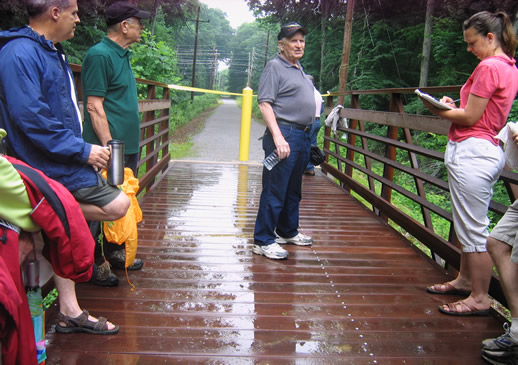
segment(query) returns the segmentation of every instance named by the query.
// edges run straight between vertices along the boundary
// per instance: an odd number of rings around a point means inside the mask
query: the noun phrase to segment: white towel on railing
[[[518,122],[508,122],[497,135],[496,138],[500,139],[504,144],[504,153],[506,161],[509,167],[515,170],[518,170],[518,148],[514,142],[512,138],[512,133],[518,133]]]
[[[342,105],[337,105],[331,112],[325,120],[325,124],[328,128],[329,126],[335,135],[338,127],[345,128],[349,127],[348,126],[348,122],[346,118],[341,118],[340,115],[340,110],[344,108]]]

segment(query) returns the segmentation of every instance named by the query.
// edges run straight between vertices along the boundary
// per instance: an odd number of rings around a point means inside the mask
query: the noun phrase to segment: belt
[[[283,125],[291,126],[297,129],[302,130],[305,132],[309,132],[310,131],[312,126],[310,125],[306,125],[306,126],[291,122],[284,121],[280,120],[277,120],[277,123]]]

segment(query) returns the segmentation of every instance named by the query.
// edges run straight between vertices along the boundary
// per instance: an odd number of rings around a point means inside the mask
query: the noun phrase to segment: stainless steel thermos
[[[121,185],[124,181],[124,142],[119,140],[109,140],[107,144],[110,149],[111,153],[110,159],[108,163],[107,172],[107,180],[110,185]]]

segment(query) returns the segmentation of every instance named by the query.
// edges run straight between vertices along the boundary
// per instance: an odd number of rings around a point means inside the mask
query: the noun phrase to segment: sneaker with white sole
[[[281,244],[285,244],[289,243],[294,244],[300,246],[307,246],[312,244],[313,240],[311,236],[308,236],[303,234],[299,232],[296,236],[289,238],[285,238],[278,236],[275,240],[276,243]]]
[[[486,339],[482,343],[482,354],[485,359],[494,364],[518,364],[518,341],[511,337],[510,331],[510,327],[508,323],[504,323],[504,331],[506,332],[497,338]],[[510,362],[507,360],[512,360],[516,362]]]
[[[286,259],[288,256],[288,251],[285,250],[276,243],[271,243],[273,244],[265,245],[258,245],[254,244],[253,249],[253,253],[266,256],[267,258],[274,259]]]
[[[515,355],[511,353],[505,352],[498,352],[492,355],[487,352],[482,352],[482,356],[484,360],[493,365],[518,365],[518,357]]]

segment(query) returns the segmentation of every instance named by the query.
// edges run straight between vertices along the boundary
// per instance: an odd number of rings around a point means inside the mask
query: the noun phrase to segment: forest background
[[[141,8],[152,12],[152,18],[147,21],[141,42],[131,47],[131,63],[136,76],[165,83],[240,93],[247,85],[255,90],[263,67],[278,52],[277,37],[280,25],[289,21],[297,21],[308,29],[305,54],[301,62],[306,72],[314,77],[316,86],[322,93],[338,90],[347,3],[343,0],[245,0],[257,20],[233,29],[221,10],[209,8],[195,0],[142,0],[134,2]],[[518,0],[355,0],[347,83],[347,90],[456,85],[463,84],[479,61],[467,51],[462,32],[462,22],[478,11],[504,11],[515,21],[518,11]],[[62,43],[71,63],[81,64],[88,49],[101,40],[105,33],[104,11],[114,0],[78,0],[80,22],[73,39]],[[173,132],[216,103],[217,95],[197,93],[193,101],[189,92],[171,90],[172,100],[170,128]],[[0,30],[27,24],[27,19],[21,0],[1,0],[0,5]],[[416,143],[431,149],[443,151],[447,137],[423,133],[415,136]],[[389,99],[367,95],[361,99],[363,109],[388,110]],[[406,97],[404,110],[408,113],[428,113],[421,102],[414,97]],[[444,178],[446,174],[442,164],[422,165],[428,173]],[[448,198],[439,194],[428,198],[449,211]],[[497,186],[494,199],[508,205],[507,193]],[[382,127],[371,125],[368,131],[381,135],[386,133]],[[518,121],[518,106],[516,100],[509,119]],[[194,83],[193,61],[196,57]],[[373,144],[369,149],[376,151],[377,146]],[[447,226],[444,231],[441,235],[447,237]],[[499,217],[492,217],[493,224]],[[408,209],[410,216],[413,208]]]

